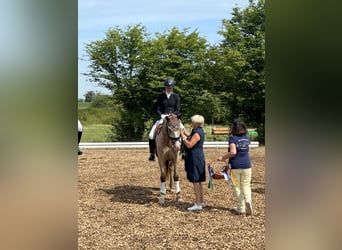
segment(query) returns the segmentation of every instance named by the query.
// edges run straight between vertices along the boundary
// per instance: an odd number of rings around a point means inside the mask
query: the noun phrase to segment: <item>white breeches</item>
[[[83,128],[81,123],[78,119],[78,132],[82,132],[83,130]]]
[[[157,125],[162,124],[163,124],[163,119],[160,119],[156,121],[152,127],[152,128],[149,134],[149,139],[151,139],[151,140],[155,139],[155,132]]]
[[[152,127],[152,128],[149,134],[149,139],[154,140],[155,138],[155,131],[157,126],[161,124],[163,124],[163,119],[160,119],[156,121]],[[180,123],[180,128],[183,129],[184,129],[184,127],[182,123]]]

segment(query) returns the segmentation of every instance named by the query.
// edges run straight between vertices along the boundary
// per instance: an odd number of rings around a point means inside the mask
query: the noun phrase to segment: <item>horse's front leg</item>
[[[159,203],[163,204],[165,202],[166,188],[166,167],[165,163],[161,163],[163,164],[160,164],[160,169],[161,173],[160,178],[160,192]]]
[[[174,174],[174,165],[171,160],[170,162],[169,160],[168,165],[167,171],[169,172],[169,179],[170,177],[169,181],[170,187],[171,192],[175,192]],[[165,175],[168,176],[168,174]]]
[[[174,171],[173,169],[174,174],[173,179],[174,177],[175,190],[176,196],[176,200],[177,202],[181,202],[183,201],[180,190],[181,191],[179,183],[179,176],[177,170],[177,165],[178,165],[176,161],[173,165]]]

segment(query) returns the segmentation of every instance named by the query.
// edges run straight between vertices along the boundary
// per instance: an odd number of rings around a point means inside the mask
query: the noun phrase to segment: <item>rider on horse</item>
[[[161,118],[155,122],[149,134],[149,147],[150,155],[148,159],[150,161],[154,161],[155,159],[155,148],[156,150],[155,137],[156,131],[159,126],[159,125],[163,123],[163,118],[168,115],[170,114],[174,114],[179,115],[180,113],[180,98],[178,94],[173,91],[173,89],[175,85],[175,80],[171,78],[168,78],[164,81],[165,91],[159,94],[157,100],[157,113]],[[181,124],[182,128],[184,128],[185,127]]]

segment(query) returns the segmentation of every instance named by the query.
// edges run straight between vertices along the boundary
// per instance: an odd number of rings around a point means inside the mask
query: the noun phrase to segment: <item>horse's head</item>
[[[168,135],[170,139],[175,139],[173,140],[179,139],[180,135],[180,115],[170,114],[165,118],[166,120],[166,126]]]

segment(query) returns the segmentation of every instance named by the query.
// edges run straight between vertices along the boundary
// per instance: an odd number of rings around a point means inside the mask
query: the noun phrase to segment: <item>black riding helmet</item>
[[[173,88],[175,85],[175,80],[171,78],[167,78],[164,82],[164,86],[166,87]]]

